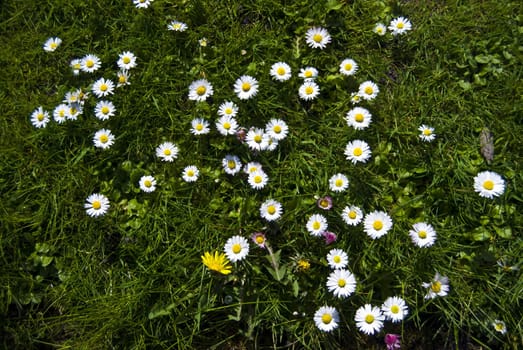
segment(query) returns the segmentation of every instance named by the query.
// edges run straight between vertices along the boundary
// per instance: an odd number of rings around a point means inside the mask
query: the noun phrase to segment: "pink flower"
[[[320,209],[329,210],[332,208],[333,204],[332,198],[329,196],[325,196],[320,198],[317,200],[317,205]]]
[[[327,245],[328,245],[336,241],[337,240],[337,236],[335,233],[328,231],[324,231],[322,234],[325,240],[326,244]]]
[[[391,350],[398,349],[401,347],[400,342],[400,335],[396,334],[386,334],[384,340],[387,346],[387,350]]]
[[[260,232],[254,232],[251,237],[252,241],[256,244],[261,248],[266,248],[265,244],[266,238],[264,233]]]

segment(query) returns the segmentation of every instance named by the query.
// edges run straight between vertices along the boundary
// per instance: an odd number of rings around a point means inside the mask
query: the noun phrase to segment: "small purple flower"
[[[251,240],[261,248],[266,248],[265,244],[266,238],[265,234],[261,232],[256,232],[251,235]]]
[[[328,231],[324,231],[322,234],[325,240],[326,244],[327,245],[328,245],[336,241],[337,240],[337,236],[335,233]]]
[[[244,127],[240,127],[236,133],[236,138],[242,143],[244,143],[246,138],[247,132],[247,131]]]
[[[320,198],[317,200],[317,205],[320,209],[329,210],[331,209],[333,205],[332,198],[329,196],[325,196]]]
[[[400,342],[400,335],[396,334],[386,334],[384,340],[387,346],[387,350],[391,350],[398,349],[401,347]]]

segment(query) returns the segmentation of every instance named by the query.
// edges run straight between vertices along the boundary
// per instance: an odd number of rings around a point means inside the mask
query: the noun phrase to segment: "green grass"
[[[522,16],[518,1],[318,1],[241,1],[155,0],[148,9],[136,9],[131,1],[4,1],[0,6],[0,112],[0,194],[0,345],[10,349],[279,349],[382,349],[384,333],[399,333],[405,349],[515,349],[523,343],[522,305],[523,283],[520,271],[500,268],[497,261],[520,267],[523,253],[522,168],[520,156],[523,152]],[[28,118],[39,105],[52,112],[67,92],[80,88],[87,92],[98,77],[116,79],[118,53],[129,50],[137,56],[139,65],[131,70],[131,85],[120,88],[110,98],[118,112],[106,122],[94,118],[95,95],[89,96],[80,119],[36,129]],[[290,126],[289,136],[272,152],[253,153],[233,136],[223,137],[214,129],[218,106],[225,100],[234,100],[240,108],[238,120],[243,127],[263,127],[272,118],[282,118]],[[265,231],[275,257],[251,243],[249,257],[234,265],[229,276],[212,275],[202,264],[200,256],[206,251],[221,251],[228,238],[236,234],[249,238],[254,231]],[[379,334],[367,336],[357,330],[354,312],[364,304],[380,305],[393,294],[403,297],[409,306],[409,315],[399,325],[387,322]],[[330,270],[324,257],[334,247],[349,253],[349,267],[358,281],[356,292],[346,299],[337,299],[324,286]],[[386,236],[373,241],[362,228],[345,225],[339,214],[348,203],[360,206],[365,213],[380,209],[392,216],[394,227]],[[368,130],[353,130],[343,118],[351,108],[350,96],[364,80],[376,81],[381,91],[375,100],[361,103],[372,112],[373,120]],[[220,163],[226,154],[237,154],[243,162],[259,161],[271,179],[263,190],[250,189],[245,175],[228,176]],[[506,189],[500,197],[486,200],[473,191],[473,177],[484,169],[496,172],[505,179]],[[316,66],[321,95],[308,103],[298,97],[300,67]],[[339,240],[328,246],[304,228],[309,215],[322,211]],[[432,248],[418,248],[411,242],[407,231],[419,220],[433,224],[438,236]],[[312,316],[323,305],[335,306],[340,313],[340,327],[329,334],[316,329]],[[386,23],[400,15],[412,21],[414,30],[397,37],[376,35],[372,30],[376,22]],[[342,153],[348,140],[364,139],[372,148],[372,158],[365,164],[351,164]],[[241,102],[233,92],[234,81],[244,73],[258,78],[261,87],[255,98]],[[428,301],[421,284],[430,280],[436,271],[450,278],[450,294]],[[105,193],[112,207],[102,218],[90,218],[82,207],[90,193]],[[91,53],[103,60],[100,71],[73,76],[69,61]],[[204,77],[213,84],[214,95],[204,103],[187,100],[189,83]],[[334,40],[323,50],[309,48],[305,41],[305,31],[314,26],[326,27]],[[285,213],[275,224],[260,219],[259,205],[269,197],[281,202]],[[160,162],[154,149],[165,140],[175,142],[181,151],[174,163]],[[106,151],[93,147],[92,135],[103,127],[116,134],[116,143]],[[272,64],[283,60],[292,67],[293,77],[285,83],[275,82],[268,73]],[[495,154],[490,164],[481,156],[480,134],[486,127],[493,134]],[[338,172],[348,176],[350,188],[339,195],[329,190],[328,179]],[[191,119],[202,116],[211,122],[211,133],[197,137],[189,133]],[[361,66],[354,77],[344,77],[338,73],[339,62],[350,56]],[[153,194],[139,191],[139,177],[149,174],[156,177],[159,186]],[[184,166],[196,164],[202,174],[196,183],[185,183],[180,176]],[[418,138],[420,124],[435,126],[436,140],[427,144]],[[316,207],[316,198],[329,194],[335,202],[332,211],[324,212]],[[42,44],[53,35],[64,41],[55,52],[44,52]],[[166,30],[171,18],[188,23],[188,31],[178,33]],[[506,321],[508,332],[502,336],[490,325],[495,318]],[[298,259],[310,261],[310,270],[299,271]],[[206,37],[207,48],[197,41]]]

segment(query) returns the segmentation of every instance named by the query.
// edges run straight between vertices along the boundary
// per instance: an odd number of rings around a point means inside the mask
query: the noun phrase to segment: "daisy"
[[[70,66],[74,75],[79,75],[79,73],[81,69],[81,60],[79,59],[74,59],[70,61]]]
[[[117,88],[120,87],[127,85],[130,85],[130,80],[129,82],[130,74],[127,70],[121,70],[117,72]]]
[[[81,105],[79,103],[75,103],[70,105],[69,104],[69,109],[68,113],[67,118],[71,120],[76,120],[78,116],[82,114],[83,113],[83,109]]]
[[[297,75],[301,78],[306,79],[304,80],[311,79],[315,79],[318,75],[318,71],[316,68],[312,67],[307,67],[301,69],[299,74]]]
[[[329,179],[329,186],[332,191],[337,192],[341,192],[347,189],[349,185],[349,182],[347,178],[344,174],[339,173],[334,175]]]
[[[262,166],[260,163],[256,162],[250,162],[245,165],[244,170],[245,173],[250,174],[262,170]]]
[[[146,8],[151,4],[153,0],[133,0],[134,5],[135,3],[136,8]]]
[[[114,142],[115,137],[114,136],[109,129],[101,129],[94,134],[93,140],[95,147],[96,147],[104,149],[109,148]]]
[[[398,17],[398,18],[393,19],[388,27],[388,28],[392,33],[394,36],[399,34],[403,34],[412,29],[412,26],[410,22],[407,18],[402,17]]]
[[[53,119],[60,124],[67,120],[69,113],[69,106],[65,104],[60,104],[54,109],[53,114]]]
[[[154,177],[150,176],[142,176],[139,181],[139,186],[142,191],[150,193],[151,192],[155,191],[156,187],[156,181]]]
[[[316,311],[313,318],[315,322],[317,327],[322,331],[326,332],[330,332],[338,327],[339,317],[337,310],[333,307],[328,306],[324,306]]]
[[[331,249],[328,254],[326,258],[329,266],[333,269],[345,269],[348,263],[348,257],[347,253],[340,249]]]
[[[384,235],[391,229],[393,224],[392,220],[388,214],[382,211],[374,211],[367,214],[364,219],[364,229],[368,236],[374,239],[380,238]]]
[[[268,181],[268,177],[265,172],[261,171],[263,170],[259,170],[257,171],[249,174],[248,181],[250,186],[254,189],[261,189],[265,187]]]
[[[80,68],[83,72],[92,73],[97,70],[101,67],[101,62],[99,58],[96,55],[88,54],[81,59],[81,66]]]
[[[182,175],[183,180],[187,182],[194,182],[198,179],[199,175],[199,170],[196,166],[192,166],[192,165],[184,168]]]
[[[361,94],[360,96],[358,92],[353,92],[355,93],[351,93],[351,95],[350,100],[352,104],[358,104],[362,99]]]
[[[237,115],[238,111],[238,107],[235,103],[228,101],[222,103],[219,107],[217,114],[222,117],[228,116],[230,117],[234,117]]]
[[[101,78],[94,82],[94,83],[92,87],[92,90],[95,95],[99,98],[109,95],[112,95],[114,92],[114,84],[111,80],[102,78]]]
[[[502,334],[506,334],[507,330],[507,328],[505,322],[501,320],[495,319],[492,323],[492,325],[496,331]]]
[[[266,248],[265,244],[266,240],[266,237],[264,233],[260,232],[254,232],[251,237],[252,241],[256,244],[261,248]]]
[[[346,120],[348,125],[356,129],[357,130],[361,130],[366,128],[370,125],[372,118],[371,113],[367,109],[360,107],[355,107],[348,112],[346,116]]]
[[[489,171],[485,171],[478,173],[474,179],[474,190],[479,193],[480,197],[491,198],[499,196],[504,193],[505,187],[505,183],[502,177],[498,174],[494,172]]]
[[[323,196],[325,197],[320,197],[317,201],[317,205],[320,209],[329,210],[332,208],[333,204],[332,198],[329,196]]]
[[[288,132],[288,127],[286,123],[282,120],[280,119],[271,119],[266,125],[265,130],[268,135],[272,138],[276,140],[282,140],[287,136]]]
[[[132,68],[136,67],[137,63],[136,62],[136,57],[132,52],[128,51],[124,51],[123,53],[119,54],[119,58],[117,62],[118,67],[122,70],[128,70]]]
[[[363,99],[367,100],[371,100],[375,98],[378,94],[379,93],[379,89],[377,85],[374,82],[370,81],[366,81],[362,83],[361,83],[359,87],[359,91],[358,93]]]
[[[30,119],[32,124],[37,128],[44,128],[50,120],[49,114],[48,112],[43,110],[43,106],[42,108],[41,106],[36,109],[33,112]]]
[[[309,218],[307,222],[306,227],[310,234],[314,236],[321,236],[322,233],[328,228],[328,224],[326,219],[323,215],[319,214],[314,214],[309,217]]]
[[[320,91],[319,87],[314,81],[310,80],[307,80],[300,86],[299,91],[299,95],[301,99],[306,100],[310,100],[314,99],[319,95]]]
[[[174,144],[170,142],[165,142],[161,144],[156,148],[156,155],[163,161],[170,162],[174,161],[177,157],[179,151],[178,147]]]
[[[375,33],[381,36],[385,35],[387,30],[387,29],[385,25],[381,23],[377,23],[374,28],[373,31]]]
[[[268,136],[263,129],[259,128],[252,128],[247,132],[246,139],[247,144],[251,150],[257,151],[261,151],[266,149],[268,145]]]
[[[219,133],[225,136],[229,135],[233,135],[237,132],[238,126],[238,124],[235,118],[231,116],[222,116],[217,120],[215,125]]]
[[[339,66],[340,73],[344,75],[349,76],[353,75],[357,72],[358,68],[358,67],[357,63],[352,59],[348,58],[342,61]]]
[[[278,144],[278,140],[273,138],[267,134],[265,134],[266,138],[266,144],[264,150],[267,151],[273,151],[277,148]]]
[[[351,295],[356,289],[356,280],[354,276],[350,271],[343,269],[336,269],[330,273],[326,284],[330,292],[333,292],[334,296],[341,298],[345,298]]]
[[[306,43],[312,48],[317,48],[324,49],[327,44],[331,42],[331,37],[326,29],[319,27],[313,27],[307,31],[306,35]]]
[[[95,109],[95,115],[98,119],[102,120],[106,120],[110,118],[112,116],[114,116],[116,110],[114,105],[112,102],[108,101],[100,101],[96,104]]]
[[[427,283],[426,282],[422,283],[422,287],[427,288],[428,292],[424,298],[427,299],[432,299],[438,296],[446,296],[448,293],[450,288],[449,283],[449,279],[445,276],[441,276],[437,271],[434,278],[431,282]]]
[[[78,92],[76,91],[70,91],[65,94],[65,96],[63,102],[68,104],[72,104],[81,103]]]
[[[381,330],[383,326],[383,322],[385,318],[381,311],[378,307],[373,306],[369,304],[365,304],[364,306],[359,308],[356,312],[355,317],[356,325],[360,331],[368,335],[371,335]]]
[[[429,142],[433,141],[436,137],[436,134],[434,134],[434,128],[423,124],[417,129],[421,132],[419,136],[421,139],[421,140]]]
[[[258,88],[258,81],[250,75],[244,75],[237,79],[234,85],[234,91],[237,95],[239,99],[246,100],[244,99],[249,99],[257,94]]]
[[[188,28],[187,24],[179,21],[173,20],[168,24],[168,30],[174,31],[183,32]]]
[[[189,89],[189,93],[188,97],[190,100],[201,101],[205,101],[209,97],[213,95],[213,89],[211,84],[205,79],[201,79],[195,81],[190,84]]]
[[[272,199],[268,199],[263,203],[262,204],[260,208],[260,214],[262,218],[268,221],[274,221],[280,218],[282,214],[282,204]]]
[[[287,63],[283,62],[278,62],[274,64],[273,64],[270,71],[270,74],[274,79],[282,82],[290,79],[291,77],[291,68]]]
[[[245,258],[249,251],[249,245],[248,241],[244,237],[236,235],[228,239],[224,247],[225,254],[230,261],[235,262],[239,261]]]
[[[196,118],[191,121],[191,133],[195,135],[201,135],[206,134],[210,132],[209,123],[205,120],[201,118]]]
[[[403,320],[406,315],[407,317],[408,311],[408,307],[403,299],[395,296],[387,298],[381,307],[381,309],[386,319],[390,320],[394,323],[398,322]]]
[[[60,38],[56,37],[52,37],[47,39],[43,46],[43,49],[48,52],[52,52],[55,51],[62,42],[62,41]]]
[[[361,162],[365,163],[371,156],[371,151],[369,145],[364,141],[359,140],[355,140],[348,143],[344,152],[346,156],[347,160],[349,160],[353,163]]]
[[[238,156],[234,155],[226,155],[222,160],[222,165],[224,169],[227,174],[234,175],[238,173],[241,169],[242,168],[242,164]]]
[[[103,215],[107,212],[110,206],[109,201],[107,197],[101,194],[96,193],[90,195],[86,200],[84,207],[88,215],[92,217],[95,217]]]
[[[206,47],[208,45],[208,41],[207,38],[204,37],[200,39],[199,38],[198,42],[201,47]]]
[[[209,270],[217,272],[226,275],[231,273],[231,265],[229,265],[229,261],[224,253],[215,252],[213,256],[210,252],[205,252],[203,256],[201,256],[202,262]]]
[[[433,227],[429,224],[422,222],[413,224],[413,229],[408,232],[414,244],[420,247],[428,247],[433,245],[436,239],[436,232]]]
[[[346,206],[343,210],[341,216],[345,223],[352,226],[356,226],[357,225],[362,221],[363,217],[363,213],[361,209],[359,207],[355,206]]]

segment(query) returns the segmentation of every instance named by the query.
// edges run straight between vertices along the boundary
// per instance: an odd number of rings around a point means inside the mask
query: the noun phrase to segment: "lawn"
[[[0,103],[2,115],[0,122],[0,345],[7,349],[363,349],[393,349],[397,337],[403,349],[516,349],[523,346],[522,210],[523,98],[523,13],[519,1],[469,0],[240,1],[196,0],[4,0],[0,5]]]

